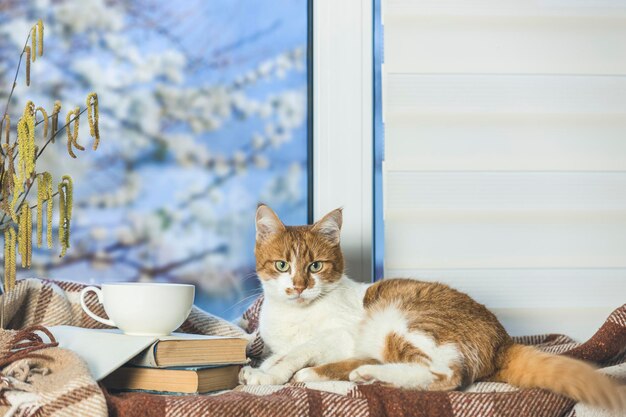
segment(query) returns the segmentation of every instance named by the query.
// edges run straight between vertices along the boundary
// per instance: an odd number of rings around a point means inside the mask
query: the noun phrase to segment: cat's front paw
[[[245,385],[279,385],[285,382],[281,378],[277,376],[249,366],[244,366],[241,370],[239,374],[239,383]]]
[[[294,383],[295,382],[308,382],[325,381],[329,379],[318,374],[313,366],[308,368],[304,368],[295,373],[292,379]]]
[[[362,383],[372,383],[377,381],[378,377],[376,374],[377,367],[370,365],[363,365],[352,371],[349,375],[349,380],[353,382]]]

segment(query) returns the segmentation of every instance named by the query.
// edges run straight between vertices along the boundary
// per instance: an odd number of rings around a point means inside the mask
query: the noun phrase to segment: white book
[[[155,348],[158,341],[170,341],[214,339],[227,339],[223,337],[203,335],[174,333],[170,336],[133,336],[124,334],[118,329],[89,329],[72,326],[54,326],[48,328],[59,343],[59,347],[71,350],[78,354],[86,363],[94,380],[99,381],[134,358],[140,355],[135,363],[139,365],[150,366],[158,366],[154,357]],[[241,344],[245,356],[245,340],[242,339]]]

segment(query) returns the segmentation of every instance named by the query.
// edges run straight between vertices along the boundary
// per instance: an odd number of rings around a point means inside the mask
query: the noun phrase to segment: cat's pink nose
[[[305,289],[305,287],[294,287],[294,289],[299,295],[302,294],[302,293]]]

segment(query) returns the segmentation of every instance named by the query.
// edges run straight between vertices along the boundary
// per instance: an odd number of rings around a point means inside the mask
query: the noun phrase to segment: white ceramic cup
[[[79,295],[82,308],[90,317],[101,323],[121,329],[125,334],[159,336],[168,335],[182,324],[190,314],[194,299],[195,286],[186,284],[160,283],[102,283],[102,289],[92,286],[84,288]],[[103,304],[105,311],[110,319],[103,318],[90,311],[85,301],[85,295],[91,291],[95,292],[99,302]]]

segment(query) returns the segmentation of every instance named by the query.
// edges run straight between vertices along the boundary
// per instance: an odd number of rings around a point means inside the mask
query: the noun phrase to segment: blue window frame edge
[[[384,157],[384,128],[382,116],[382,78],[381,69],[384,58],[382,17],[381,0],[373,0],[373,11],[372,15],[373,21],[372,43],[373,53],[373,69],[372,73],[373,81],[373,134],[373,167],[372,171],[373,179],[373,216],[372,261],[373,281],[382,280],[384,273],[384,229],[382,164]]]
[[[313,56],[314,52],[313,47],[313,15],[313,0],[307,0],[307,53],[306,57],[307,77],[307,223],[311,225],[314,221],[314,177],[313,173],[314,165],[314,121],[313,117],[314,105],[314,79]]]

